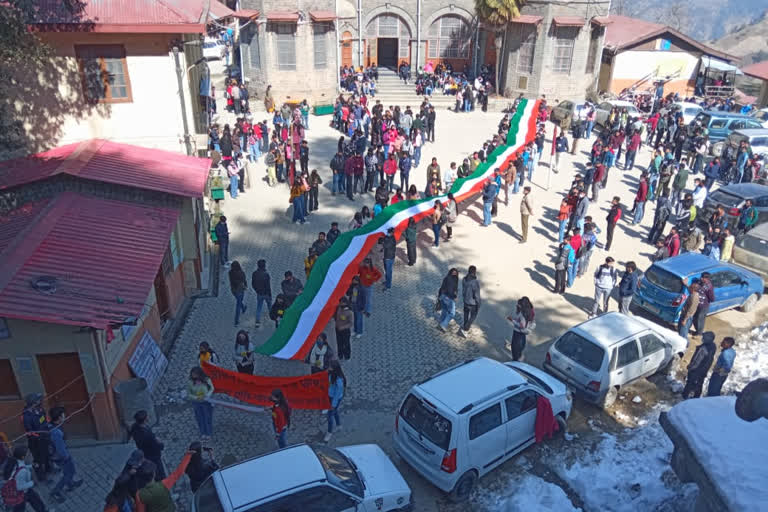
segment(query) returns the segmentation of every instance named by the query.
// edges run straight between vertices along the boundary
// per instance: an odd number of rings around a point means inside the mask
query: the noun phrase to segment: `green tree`
[[[475,7],[479,20],[487,26],[490,26],[496,33],[498,38],[506,29],[508,24],[515,18],[520,17],[520,9],[524,4],[526,0],[475,0]],[[501,57],[501,48],[496,45],[495,86],[495,92],[499,94],[499,85]]]

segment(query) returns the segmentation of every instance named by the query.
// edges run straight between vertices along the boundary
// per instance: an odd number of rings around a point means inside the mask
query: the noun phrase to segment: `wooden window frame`
[[[290,22],[277,22],[273,24],[273,29],[275,45],[274,48],[278,71],[297,71],[297,45],[296,40],[298,35],[296,23]],[[281,56],[280,48],[281,44],[290,41],[292,45],[292,62],[287,62]]]
[[[80,75],[83,93],[87,101],[94,103],[105,103],[112,104],[133,102],[132,94],[132,90],[126,55],[125,46],[120,44],[106,44],[104,45],[75,45],[74,47]],[[105,98],[94,98],[90,97],[84,67],[84,60],[92,57],[84,55],[87,53],[99,53],[99,48],[104,55],[115,54],[120,55],[120,57],[108,57],[102,56],[98,57],[102,73],[105,90]],[[107,79],[107,74],[105,58],[115,58],[121,61],[127,94],[125,98],[113,98],[110,84]]]
[[[573,62],[575,50],[575,44],[579,34],[578,30],[573,27],[555,27],[552,70],[554,73],[570,75],[573,68]],[[567,66],[563,65],[567,62]]]
[[[517,57],[516,70],[518,74],[532,75],[535,64],[535,58],[536,42],[538,34],[536,27],[528,24],[517,24],[518,35],[520,43]]]
[[[320,22],[312,24],[313,44],[313,65],[314,69],[328,69],[328,59],[327,55],[328,49],[328,34],[330,31],[330,25],[326,22]],[[321,52],[317,51],[321,49],[323,50]]]

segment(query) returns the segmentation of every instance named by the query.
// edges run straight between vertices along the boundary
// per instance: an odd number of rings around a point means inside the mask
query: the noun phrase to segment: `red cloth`
[[[373,266],[369,267],[362,265],[359,268],[360,281],[363,286],[372,286],[376,282],[382,277],[382,273],[377,268]]]
[[[535,433],[536,443],[540,443],[542,440],[552,438],[555,432],[559,431],[559,426],[554,416],[550,401],[546,398],[540,395],[537,399],[537,412],[535,426]]]

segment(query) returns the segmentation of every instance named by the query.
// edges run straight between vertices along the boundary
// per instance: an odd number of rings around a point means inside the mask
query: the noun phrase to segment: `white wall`
[[[698,57],[685,52],[659,51],[627,51],[618,54],[614,59],[613,70],[613,81],[628,79],[638,80],[652,73],[656,73],[660,76],[672,74],[680,70],[680,75],[675,79],[690,79],[695,78],[694,74],[699,61]]]

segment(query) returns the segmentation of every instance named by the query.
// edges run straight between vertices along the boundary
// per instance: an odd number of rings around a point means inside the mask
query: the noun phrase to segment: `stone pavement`
[[[431,229],[425,229],[419,236],[417,265],[406,267],[404,248],[399,246],[392,291],[384,292],[377,286],[373,294],[373,315],[365,321],[365,333],[361,339],[352,339],[352,359],[342,363],[349,385],[341,410],[342,431],[330,441],[333,446],[360,443],[379,443],[393,459],[413,489],[420,510],[427,511],[445,507],[442,495],[398,459],[391,446],[391,433],[398,404],[413,383],[449,366],[480,354],[505,360],[504,339],[512,333],[505,319],[520,296],[529,295],[537,311],[537,330],[529,339],[526,359],[536,365],[541,362],[548,341],[575,323],[583,321],[593,293],[591,274],[581,279],[563,296],[553,294],[553,259],[557,233],[555,217],[561,200],[576,171],[586,163],[589,144],[582,140],[582,149],[575,157],[563,156],[559,174],[552,174],[550,190],[546,190],[548,169],[546,151],[543,164],[534,172],[532,197],[535,211],[528,244],[519,244],[519,196],[510,195],[509,207],[500,204],[498,216],[490,228],[481,228],[482,206],[474,203],[458,218],[452,241],[433,249]],[[309,134],[310,168],[318,168],[324,181],[320,193],[320,207],[304,226],[290,224],[289,190],[285,184],[268,188],[263,164],[252,166],[252,188],[234,200],[228,197],[222,204],[231,229],[230,258],[240,262],[249,277],[259,258],[266,258],[275,296],[284,271],[291,270],[304,283],[303,257],[319,231],[326,231],[334,220],[343,227],[363,205],[373,206],[373,195],[356,196],[354,201],[330,194],[331,175],[328,166],[340,134],[327,127],[329,117],[311,117]],[[245,299],[249,307],[238,328],[233,325],[235,300],[229,290],[226,273],[222,273],[217,297],[197,300],[170,355],[169,367],[156,392],[160,423],[155,430],[166,445],[166,461],[171,467],[179,460],[189,443],[199,438],[191,407],[178,399],[178,391],[185,389],[188,370],[196,364],[197,344],[206,340],[219,353],[224,367],[234,369],[232,349],[237,329],[246,329],[255,344],[262,344],[275,329],[269,321],[254,329],[255,295],[250,291]],[[493,134],[502,114],[457,114],[441,110],[437,118],[436,143],[425,146],[420,167],[411,171],[412,183],[424,189],[426,164],[436,155],[441,166],[460,160]],[[469,264],[477,265],[484,301],[470,339],[438,331],[432,307],[442,278],[454,265],[463,277]],[[215,407],[213,446],[219,463],[238,461],[276,449],[269,415]],[[612,254],[618,262],[634,260],[644,269],[652,249],[640,240],[652,223],[653,211],[650,207],[641,226],[633,226],[625,219],[616,231]],[[610,197],[619,194],[624,205],[631,206],[640,170],[624,172],[614,168],[598,204],[590,206],[589,214],[604,228]],[[321,442],[326,426],[326,417],[315,411],[294,411],[288,443]],[[277,376],[305,374],[308,370],[305,364],[259,356],[256,363],[256,374]],[[606,255],[599,249],[591,260],[594,269]],[[650,157],[644,148],[636,161],[644,166]],[[332,346],[336,346],[332,324],[326,328]],[[374,248],[374,262],[381,267],[381,256]],[[742,314],[730,311],[722,316]]]

